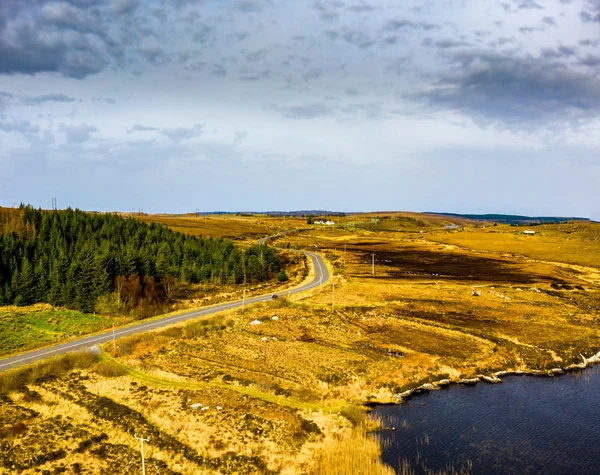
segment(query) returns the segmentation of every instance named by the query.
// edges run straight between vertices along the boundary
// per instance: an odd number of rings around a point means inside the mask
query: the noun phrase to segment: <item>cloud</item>
[[[171,140],[175,143],[178,143],[185,140],[198,137],[202,135],[203,129],[203,125],[199,124],[195,124],[194,126],[186,128],[187,127],[167,128],[161,128],[160,132]]]
[[[21,1],[7,0],[0,3],[0,18],[4,17],[4,21],[0,23],[0,73],[15,73],[34,74],[40,72],[59,72],[67,76],[79,78],[101,71],[108,63],[106,56],[106,45],[101,37],[90,32],[84,24],[84,15],[73,6],[65,2],[43,4],[26,0]]]
[[[237,0],[234,5],[235,9],[246,13],[255,12],[260,12],[262,9],[262,2],[258,0]]]
[[[320,103],[314,103],[306,105],[289,107],[285,108],[274,108],[282,113],[285,117],[293,119],[311,119],[329,116],[332,114],[332,110],[324,104]]]
[[[544,9],[544,7],[543,7],[533,0],[519,0],[518,3],[518,9]]]
[[[203,124],[196,124],[191,127],[185,127],[165,128],[149,126],[145,126],[140,124],[135,124],[126,131],[130,134],[134,132],[158,132],[171,140],[172,142],[177,143],[193,138],[201,136],[203,132]]]
[[[28,135],[38,133],[40,132],[40,127],[31,123],[30,121],[21,119],[13,118],[0,117],[0,130],[7,133],[14,132],[19,134]]]
[[[435,47],[441,49],[446,49],[462,47],[467,47],[471,45],[464,41],[459,41],[451,39],[443,39],[435,40],[431,38],[423,38],[422,45]]]
[[[413,29],[421,29],[427,31],[440,29],[441,27],[437,24],[425,22],[414,22],[410,20],[404,19],[394,19],[387,22],[384,28],[387,31],[396,31],[408,28]]]
[[[583,22],[588,23],[600,23],[600,1],[596,0],[588,0],[585,5],[584,10],[580,12],[580,17]]]
[[[0,104],[15,106],[23,105],[28,106],[36,106],[44,103],[51,102],[68,103],[76,101],[76,99],[70,96],[63,94],[47,94],[35,96],[16,94],[0,91]]]
[[[543,56],[537,57],[519,57],[492,52],[471,51],[458,53],[453,56],[455,62],[452,71],[444,74],[433,84],[415,97],[422,99],[434,107],[447,108],[464,112],[469,115],[494,121],[534,125],[550,120],[569,120],[574,116],[600,114],[600,79],[575,69],[568,69],[562,64]]]
[[[114,13],[121,14],[130,13],[136,10],[139,5],[139,0],[112,0],[110,3],[110,10]]]
[[[86,124],[76,125],[68,125],[61,123],[59,127],[59,131],[63,132],[65,135],[68,143],[74,144],[81,144],[87,141],[91,138],[91,134],[98,131],[97,127],[90,125]]]

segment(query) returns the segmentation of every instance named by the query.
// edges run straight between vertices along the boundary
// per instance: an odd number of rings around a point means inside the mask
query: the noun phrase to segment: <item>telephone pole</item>
[[[116,356],[116,344],[115,333],[115,329],[114,320],[112,326],[113,345],[113,356]]]
[[[133,437],[139,440],[140,440],[141,444],[142,465],[142,475],[146,475],[145,469],[145,465],[144,446],[144,442],[148,442],[149,441],[149,437],[148,439],[144,439],[143,437],[139,437],[136,435]]]
[[[372,274],[374,277],[375,273],[375,269],[374,264],[375,255],[373,252],[372,257]]]

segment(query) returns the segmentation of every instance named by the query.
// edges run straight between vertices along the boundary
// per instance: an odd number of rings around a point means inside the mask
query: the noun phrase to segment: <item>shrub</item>
[[[354,427],[360,427],[365,423],[366,419],[366,415],[364,410],[357,406],[347,406],[341,411],[341,415],[351,422]]]
[[[110,361],[103,361],[95,364],[92,368],[93,371],[102,376],[107,377],[117,377],[125,375],[127,372],[125,368],[118,364],[114,362]]]

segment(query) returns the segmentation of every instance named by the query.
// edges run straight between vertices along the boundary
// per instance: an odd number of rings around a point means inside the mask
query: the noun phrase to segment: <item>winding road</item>
[[[79,351],[112,340],[113,336],[113,330],[107,331],[59,344],[0,359],[0,373],[9,369],[16,368],[60,354],[75,351]],[[175,315],[143,322],[114,330],[114,337],[118,338],[132,335],[167,326],[169,325],[239,307],[243,304],[242,300],[232,301]],[[329,279],[329,273],[321,256],[315,253],[304,251],[298,251],[310,257],[312,261],[314,270],[314,278],[311,282],[296,288],[284,291],[285,294],[294,294],[315,288]],[[245,305],[272,300],[274,293],[245,299]],[[259,240],[260,245],[269,240],[280,236],[276,235]]]

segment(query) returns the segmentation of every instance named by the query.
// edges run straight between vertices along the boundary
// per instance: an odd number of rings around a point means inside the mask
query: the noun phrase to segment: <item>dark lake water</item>
[[[396,431],[384,430],[380,434],[384,461],[400,473],[403,463],[417,473],[528,474],[600,474],[600,367],[596,366],[577,373],[570,373],[554,378],[525,376],[507,376],[502,384],[492,385],[482,382],[474,386],[455,386],[435,392],[419,395],[399,406],[379,406],[371,413],[381,417],[385,429],[396,427]]]

